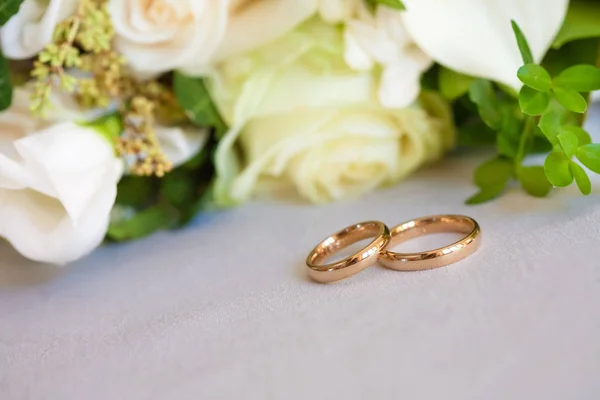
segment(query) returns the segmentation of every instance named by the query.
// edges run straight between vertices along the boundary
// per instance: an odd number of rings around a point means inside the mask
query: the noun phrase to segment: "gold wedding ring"
[[[476,221],[469,217],[458,215],[440,215],[420,218],[400,224],[391,230],[392,237],[388,247],[392,247],[413,238],[432,233],[462,233],[466,235],[464,238],[450,245],[429,251],[414,253],[397,253],[386,250],[380,251],[379,262],[385,267],[396,270],[405,271],[423,270],[441,267],[461,260],[475,252],[481,243],[481,233],[480,228]]]
[[[337,281],[353,275],[376,263],[380,253],[390,241],[390,230],[384,223],[376,221],[368,221],[352,225],[330,236],[317,245],[310,253],[305,261],[308,268],[308,275],[317,282],[326,283]],[[373,239],[368,245],[358,252],[339,261],[327,264],[323,264],[327,259],[340,250],[347,247],[356,242],[373,237]]]

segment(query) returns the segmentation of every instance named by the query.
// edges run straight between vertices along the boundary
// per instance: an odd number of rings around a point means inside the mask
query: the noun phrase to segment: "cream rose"
[[[227,25],[224,36],[213,58],[217,62],[232,56],[241,54],[256,48],[277,38],[290,31],[315,13],[317,9],[317,0],[230,0],[228,11]],[[192,65],[185,68],[187,73],[197,74],[203,72],[201,68]],[[346,2],[349,0],[334,0]]]
[[[115,155],[111,144],[95,131],[70,122],[58,123],[47,121],[39,122],[30,115],[28,109],[28,92],[16,89],[12,107],[0,115],[0,237],[4,237],[24,256],[37,261],[62,264],[75,260],[89,253],[101,243],[108,227],[110,211],[115,201],[117,183],[122,173],[122,163]]]
[[[215,50],[223,37],[227,23],[229,0],[109,0],[108,9],[111,14],[116,34],[116,47],[127,59],[132,69],[143,77],[153,76],[167,71],[188,66],[201,69],[209,62]]]
[[[209,89],[224,117],[231,127],[219,144],[216,155],[217,178],[215,192],[217,201],[225,205],[238,203],[250,198],[258,183],[273,179],[282,184],[292,184],[301,195],[313,202],[320,203],[363,194],[378,186],[395,182],[425,163],[439,158],[453,141],[453,131],[447,105],[437,98],[427,96],[410,108],[386,109],[377,100],[377,79],[371,71],[352,71],[344,61],[343,36],[337,28],[317,21],[310,21],[285,37],[248,55],[230,59],[213,72],[209,80]],[[242,157],[237,157],[236,146],[241,149]]]
[[[51,42],[52,36],[56,25],[74,12],[77,6],[78,0],[24,0],[20,7],[19,11],[0,29],[0,45],[5,56],[10,59],[24,59],[32,57],[42,50],[45,46]]]
[[[117,48],[128,60],[133,70],[143,77],[149,77],[178,68],[189,74],[198,75],[204,74],[210,64],[227,57],[247,51],[272,40],[292,29],[314,13],[316,9],[316,0],[116,0],[109,0],[109,10],[112,16],[117,36]]]

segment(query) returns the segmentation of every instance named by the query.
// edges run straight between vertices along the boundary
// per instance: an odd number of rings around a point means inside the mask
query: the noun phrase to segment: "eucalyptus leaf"
[[[600,174],[600,144],[588,144],[579,147],[576,154],[579,161],[585,166],[589,169],[596,173]]]
[[[582,114],[586,112],[588,107],[586,99],[579,93],[577,91],[560,89],[561,88],[555,88],[554,93],[559,103],[568,110],[577,113]]]
[[[554,151],[548,155],[545,161],[544,168],[548,181],[553,185],[559,187],[565,187],[570,185],[573,181],[573,176],[569,168],[569,163],[570,161],[563,151]]]
[[[536,116],[540,115],[544,113],[548,107],[550,103],[550,96],[546,93],[538,91],[528,86],[523,86],[519,94],[519,104],[523,112],[528,115]]]
[[[19,11],[21,4],[24,0],[0,0],[0,26],[4,25],[9,19]]]
[[[537,197],[546,197],[552,188],[552,186],[548,180],[542,166],[530,166],[520,168],[518,176],[520,184],[526,192],[531,195]]]
[[[572,161],[569,164],[570,170],[574,177],[576,183],[578,187],[582,194],[587,195],[591,194],[591,182],[589,177],[583,168],[576,163]]]
[[[542,92],[546,92],[550,90],[552,86],[552,80],[550,75],[542,66],[535,64],[527,64],[518,69],[517,75],[520,81],[529,87]]]

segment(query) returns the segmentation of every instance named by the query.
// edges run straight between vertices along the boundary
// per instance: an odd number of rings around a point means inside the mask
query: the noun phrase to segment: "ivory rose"
[[[223,36],[227,22],[228,0],[109,0],[108,9],[111,15],[116,34],[116,44],[118,51],[126,57],[132,69],[143,77],[148,77],[188,65],[202,65],[208,62]]]
[[[19,11],[0,29],[0,46],[5,56],[10,59],[24,59],[32,57],[42,50],[45,46],[51,42],[53,33],[56,25],[74,12],[79,0],[24,0],[20,7]]]
[[[372,71],[353,71],[345,64],[342,32],[335,27],[316,21],[311,21],[281,39],[250,54],[229,59],[210,75],[208,87],[217,105],[231,128],[220,142],[216,154],[217,179],[215,189],[216,200],[221,204],[231,205],[248,199],[255,191],[258,183],[270,179],[284,185],[291,185],[304,197],[313,202],[320,203],[360,195],[381,185],[394,183],[425,163],[439,158],[454,140],[447,104],[429,95],[410,108],[389,109],[382,106],[376,97],[377,79]],[[237,157],[236,146],[241,149],[242,157]]]
[[[197,75],[205,73],[210,64],[232,55],[247,51],[274,39],[292,29],[316,11],[315,0],[115,0],[109,0],[109,8],[117,36],[116,44],[118,49],[127,59],[132,69],[142,77],[151,77],[175,69],[181,69],[187,73]]]
[[[223,38],[213,58],[215,62],[252,50],[261,45],[274,40],[293,29],[316,12],[317,8],[317,0],[229,0],[227,24]],[[200,65],[196,64],[184,68],[186,73],[197,74],[203,72]],[[340,0],[346,2],[349,0]]]
[[[404,0],[407,10],[403,15],[407,30],[421,49],[437,62],[449,68],[465,74],[496,81],[517,89],[522,85],[516,77],[516,71],[523,64],[511,25],[511,18],[517,22],[528,39],[535,61],[540,62],[546,53],[563,23],[570,0]]]
[[[122,162],[115,155],[111,144],[94,130],[70,122],[58,123],[36,120],[29,114],[26,91],[16,90],[12,107],[0,114],[0,236],[9,241],[21,254],[33,260],[57,264],[63,264],[77,259],[89,253],[101,243],[108,227],[110,211],[115,201],[117,183],[122,173]]]

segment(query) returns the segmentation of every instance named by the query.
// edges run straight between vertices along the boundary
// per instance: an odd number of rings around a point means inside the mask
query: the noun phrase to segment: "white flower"
[[[516,77],[516,71],[523,64],[511,25],[511,19],[515,20],[521,27],[530,44],[535,61],[539,62],[543,58],[562,24],[569,4],[567,0],[404,0],[407,10],[404,14],[404,19],[407,29],[420,48],[436,61],[449,68],[465,74],[493,80],[517,89],[522,86]]]
[[[59,264],[70,262],[86,255],[101,243],[107,230],[110,212],[115,200],[117,183],[122,173],[122,162],[115,157],[112,146],[95,131],[72,123],[55,124],[31,133],[31,117],[23,119],[18,110],[10,110],[0,115],[0,237],[4,237],[24,256],[37,261]]]
[[[397,108],[406,107],[416,100],[420,91],[420,81],[422,73],[430,67],[432,63],[431,59],[416,46],[404,28],[402,20],[402,13],[387,6],[377,6],[374,16],[363,4],[358,10],[356,18],[348,20],[345,32],[346,51],[345,59],[352,68],[360,70],[369,70],[376,64],[382,65],[383,69],[378,93],[380,100],[384,106]]]
[[[215,50],[223,37],[227,22],[229,0],[109,0],[108,9],[111,14],[116,34],[116,44],[118,51],[126,57],[132,69],[144,77],[156,75],[170,70],[187,67],[202,69],[211,59]]]
[[[317,6],[317,0],[230,0],[227,27],[223,39],[214,56],[214,61],[220,61],[226,58],[252,50],[263,44],[270,42],[290,31],[315,13]],[[186,68],[186,72],[197,74],[203,71],[194,66]],[[349,0],[334,0],[346,2]]]
[[[196,155],[205,145],[209,135],[208,130],[199,128],[193,128],[169,127],[158,125],[154,125],[155,133],[161,147],[166,157],[175,167],[184,163]]]
[[[0,30],[0,45],[5,56],[10,59],[24,59],[32,57],[42,50],[45,46],[51,42],[53,33],[57,24],[72,14],[76,8],[78,0],[24,0],[19,10]]]
[[[224,205],[238,203],[247,199],[254,193],[258,184],[273,179],[279,184],[293,186],[303,196],[313,202],[320,203],[360,195],[382,185],[395,182],[425,163],[440,157],[454,138],[447,105],[428,96],[409,109],[387,109],[381,106],[376,96],[377,80],[373,71],[352,71],[343,60],[343,38],[339,28],[312,20],[281,39],[250,54],[229,59],[210,75],[208,87],[222,114],[231,127],[219,144],[216,155],[217,180],[215,186],[216,201]],[[242,151],[242,158],[237,157],[236,144]]]
[[[322,19],[330,23],[338,23],[346,21],[353,17],[357,9],[365,0],[318,0],[318,12]]]

